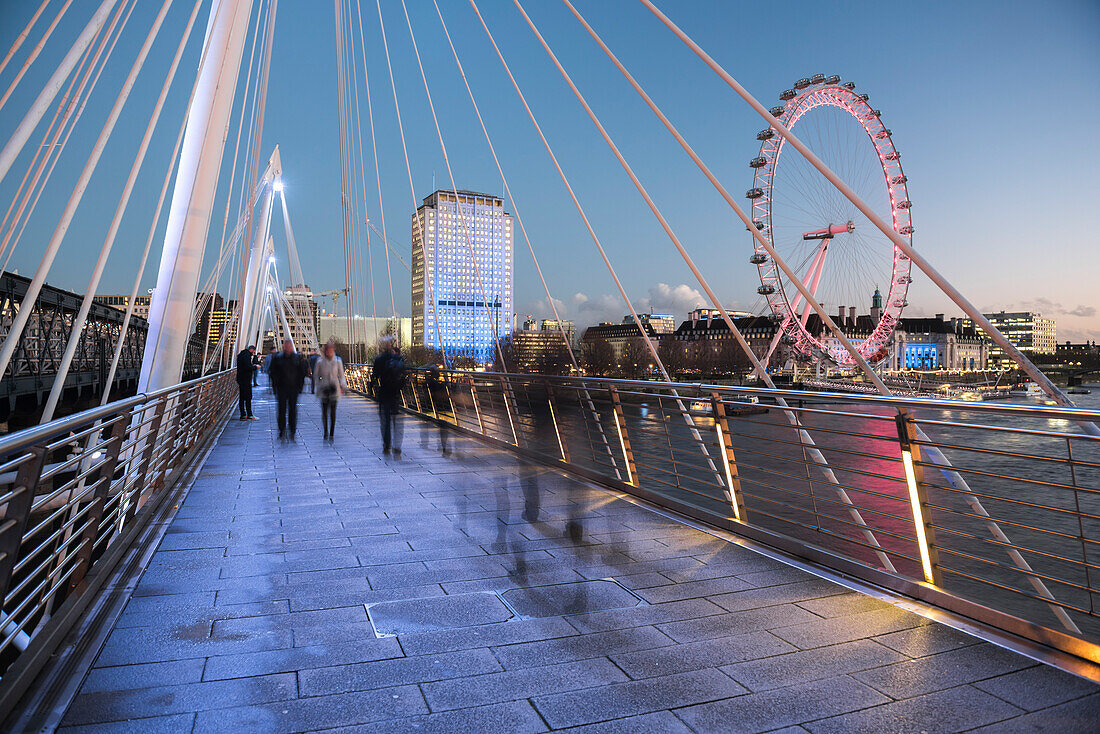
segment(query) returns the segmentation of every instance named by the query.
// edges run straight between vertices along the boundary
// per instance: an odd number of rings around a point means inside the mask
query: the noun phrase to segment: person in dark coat
[[[263,365],[263,358],[259,354],[255,352],[255,347],[252,347],[253,352],[252,363],[254,368],[252,375],[252,386],[258,386],[258,377]]]
[[[282,351],[272,357],[268,369],[271,382],[277,398],[277,420],[280,439],[289,438],[292,442],[295,438],[297,422],[297,399],[303,388],[306,375],[309,371],[308,363],[304,357],[295,351],[292,339],[284,339]]]
[[[238,354],[236,360],[236,379],[239,389],[239,409],[240,415],[239,420],[255,420],[251,405],[253,380],[255,375],[255,366],[254,361],[255,347],[251,345]]]
[[[378,402],[384,455],[392,452],[398,457],[401,453],[401,444],[400,425],[397,419],[399,400],[406,376],[406,365],[390,339],[382,342],[382,347],[372,366],[370,387],[372,394]]]

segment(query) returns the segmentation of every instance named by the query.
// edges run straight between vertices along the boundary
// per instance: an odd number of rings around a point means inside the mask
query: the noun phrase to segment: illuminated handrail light
[[[930,585],[935,583],[933,566],[927,538],[922,499],[920,495],[912,452],[912,446],[910,441],[906,415],[897,415],[896,419],[901,450],[901,457],[912,510],[916,538],[921,559],[922,569],[925,579]]]

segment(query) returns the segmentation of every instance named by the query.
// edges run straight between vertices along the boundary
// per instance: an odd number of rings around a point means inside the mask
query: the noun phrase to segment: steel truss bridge
[[[45,285],[32,307],[32,314],[20,338],[12,359],[0,382],[0,418],[19,412],[33,413],[44,401],[53,383],[64,351],[71,336],[74,319],[84,296]],[[95,302],[80,334],[74,359],[65,379],[63,405],[94,397],[98,398],[103,392],[113,354],[121,334],[124,312]],[[111,395],[127,395],[136,391],[148,327],[146,320],[135,316],[131,320],[111,389]],[[23,306],[31,279],[5,272],[0,277],[0,339],[6,338],[13,320]],[[192,336],[184,372],[185,380],[199,376],[203,355],[202,338]]]

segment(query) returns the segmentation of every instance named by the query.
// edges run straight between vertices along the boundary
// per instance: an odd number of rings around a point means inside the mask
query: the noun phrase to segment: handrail
[[[25,690],[68,628],[88,604],[111,569],[126,554],[188,466],[220,428],[236,393],[232,369],[96,407],[0,438],[0,466],[6,468],[0,498],[0,710],[6,710]]]
[[[1076,656],[1100,676],[1100,575],[1093,560],[1100,555],[1095,499],[1100,490],[1100,442],[1078,425],[1100,421],[1100,411],[1075,408],[691,383],[570,376],[413,369],[403,395],[407,412],[451,425],[492,443],[794,554],[831,569],[932,602],[1008,632]],[[611,425],[619,460],[626,460],[631,476],[619,479],[607,464],[607,451],[580,427],[592,421]],[[349,385],[365,393],[369,366],[348,364]],[[700,433],[692,437],[682,419],[691,414]],[[822,452],[827,464],[808,457],[809,445]],[[723,463],[716,480],[707,458]],[[450,401],[450,409],[439,410],[438,400]]]

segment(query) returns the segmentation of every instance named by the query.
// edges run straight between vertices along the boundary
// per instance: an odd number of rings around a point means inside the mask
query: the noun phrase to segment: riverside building
[[[484,363],[495,360],[495,337],[507,338],[513,329],[513,217],[504,210],[503,199],[494,195],[461,190],[457,192],[437,190],[425,199],[412,219],[412,343],[435,349],[442,348],[448,356],[465,357]]]

